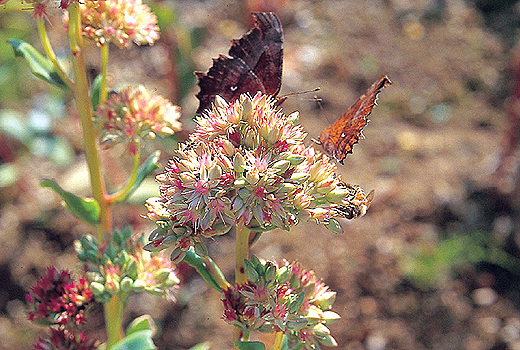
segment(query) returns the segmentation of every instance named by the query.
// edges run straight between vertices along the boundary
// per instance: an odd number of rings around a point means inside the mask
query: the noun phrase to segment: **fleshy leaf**
[[[131,334],[142,331],[148,330],[152,331],[152,337],[156,332],[156,327],[155,323],[150,315],[142,315],[142,316],[135,318],[129,325],[126,330],[126,335],[128,336]]]
[[[144,330],[142,331],[138,331],[131,334],[127,336],[120,341],[113,345],[109,350],[155,350],[156,348],[152,340],[152,330]]]
[[[331,218],[324,226],[329,230],[336,234],[341,234],[344,232],[338,220]]]
[[[184,260],[187,264],[196,269],[201,276],[211,287],[220,292],[222,291],[222,289],[217,282],[210,273],[208,269],[213,269],[214,273],[219,274],[222,279],[225,279],[222,273],[216,264],[208,257],[205,259],[213,265],[211,267],[207,267],[206,264],[202,258],[194,252],[193,248],[190,248],[186,253]]]
[[[91,101],[94,111],[99,104],[100,98],[100,90],[102,79],[102,74],[98,74],[94,80],[92,84],[91,91]]]
[[[250,261],[246,260],[243,262],[245,263],[246,275],[248,280],[253,282],[257,282],[260,276],[259,275],[255,268],[255,266]]]
[[[157,150],[148,157],[143,164],[139,167],[137,176],[135,181],[133,184],[125,194],[125,195],[119,198],[117,202],[122,202],[128,199],[138,188],[147,177],[149,175],[154,171],[160,167],[158,161],[161,151]]]
[[[40,187],[47,187],[53,190],[62,197],[66,204],[66,208],[74,215],[81,220],[86,222],[92,225],[97,225],[99,222],[100,212],[100,208],[99,204],[95,199],[89,198],[82,198],[62,189],[56,182],[46,179],[40,182]]]
[[[33,74],[43,80],[64,90],[68,90],[67,86],[59,76],[56,70],[50,60],[44,56],[30,44],[24,41],[17,39],[9,39],[8,42],[12,45],[15,55],[16,56],[25,58]]]
[[[190,350],[209,350],[210,348],[210,346],[208,342],[203,342],[205,343],[200,343],[189,349]]]
[[[265,346],[263,343],[256,341],[247,341],[249,342],[243,341],[234,341],[236,342],[231,342],[240,350],[265,350]]]

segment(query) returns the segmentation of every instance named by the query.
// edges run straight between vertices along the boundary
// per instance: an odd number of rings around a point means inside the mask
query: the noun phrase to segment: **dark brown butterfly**
[[[229,53],[230,57],[220,55],[217,59],[213,59],[213,65],[206,73],[200,72],[194,72],[199,79],[200,92],[195,96],[201,101],[196,113],[201,114],[204,110],[209,109],[217,94],[223,97],[226,101],[231,102],[238,98],[241,94],[247,92],[254,94],[259,91],[274,96],[278,94],[281,84],[283,57],[283,35],[280,21],[274,13],[253,13],[255,24],[254,28],[237,40],[233,40]]]
[[[342,164],[348,153],[352,153],[352,149],[354,144],[364,137],[362,133],[363,129],[368,122],[368,117],[376,103],[378,93],[385,87],[392,83],[387,76],[383,76],[370,87],[333,125],[323,130],[320,136],[320,142],[326,153],[333,157]]]

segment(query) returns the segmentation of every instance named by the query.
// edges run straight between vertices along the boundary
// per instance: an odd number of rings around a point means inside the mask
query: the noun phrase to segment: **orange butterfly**
[[[368,117],[376,103],[378,93],[385,87],[392,83],[386,75],[377,81],[342,115],[340,119],[331,126],[327,128],[321,133],[319,141],[326,153],[333,157],[342,164],[348,153],[352,153],[353,145],[359,141],[363,136],[362,131],[368,122]]]

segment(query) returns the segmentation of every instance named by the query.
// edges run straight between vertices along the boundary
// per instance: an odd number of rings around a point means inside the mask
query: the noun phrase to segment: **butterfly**
[[[201,114],[204,110],[209,109],[217,94],[227,101],[234,101],[243,93],[247,92],[254,94],[259,91],[269,95],[276,96],[280,89],[281,85],[283,58],[283,35],[281,23],[276,15],[271,12],[266,13],[258,12],[252,14],[255,21],[255,27],[238,39],[233,40],[229,53],[229,57],[222,55],[213,60],[213,64],[207,72],[194,72],[199,79],[200,92],[196,96],[200,102],[196,113]]]
[[[368,122],[368,117],[376,104],[378,93],[385,87],[392,83],[386,75],[385,75],[373,84],[333,125],[323,130],[320,136],[319,141],[326,153],[335,158],[341,165],[348,153],[352,153],[352,149],[354,144],[364,137],[362,133],[363,129]]]
[[[243,93],[248,92],[254,95],[257,91],[276,97],[280,90],[281,85],[283,58],[283,32],[281,24],[278,18],[273,12],[258,12],[252,14],[255,21],[255,27],[238,39],[233,40],[229,53],[230,57],[222,55],[213,60],[213,64],[207,72],[194,72],[199,79],[200,92],[196,96],[200,102],[196,113],[200,114],[211,107],[217,94],[227,101],[234,101]],[[321,133],[319,142],[327,153],[342,164],[347,154],[352,152],[353,145],[363,138],[362,131],[368,122],[368,117],[376,103],[377,94],[386,86],[392,84],[387,76],[383,76],[369,88],[339,120]],[[286,97],[278,98],[277,105],[281,104]]]

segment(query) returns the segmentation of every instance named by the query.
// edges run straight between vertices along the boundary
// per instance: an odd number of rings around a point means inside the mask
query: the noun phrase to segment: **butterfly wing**
[[[276,97],[281,87],[283,56],[283,33],[280,21],[274,13],[270,12],[268,13],[253,13],[255,24],[255,28],[238,40],[233,41],[228,54],[232,57],[241,58],[248,66],[252,68],[253,73],[261,80],[265,89],[263,92]],[[257,91],[249,91],[254,94]]]
[[[217,94],[227,101],[233,101],[243,93],[247,92],[254,94],[258,91],[271,95],[276,96],[280,89],[283,63],[283,49],[282,28],[279,20],[274,13],[253,13],[256,26],[238,40],[233,40],[229,52],[230,58],[222,55],[217,59],[213,59],[213,66],[205,73],[201,72],[194,72],[199,79],[200,92],[196,96],[200,102],[197,112],[198,115],[210,107]]]
[[[383,88],[391,83],[387,76],[384,76],[377,81],[343,114],[338,121],[323,131],[320,136],[320,142],[326,152],[337,160],[342,164],[344,159],[348,153],[352,153],[353,145],[359,141],[363,136],[362,132],[368,121],[367,119],[376,103],[377,95]]]
[[[196,114],[200,114],[205,110],[210,108],[211,104],[215,100],[215,96],[219,95],[227,101],[233,101],[239,97],[241,93],[249,91],[263,91],[264,87],[262,81],[251,71],[249,66],[240,58],[229,58],[220,54],[218,59],[213,59],[213,64],[207,73],[196,72],[199,82],[200,91],[196,96],[200,101]]]

